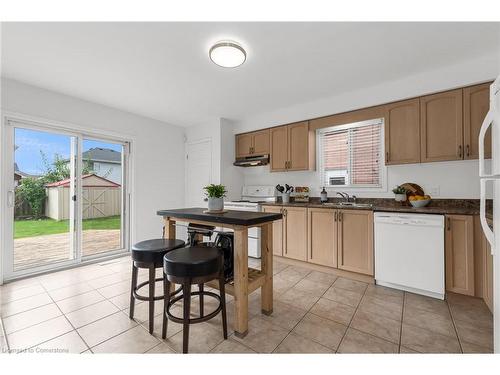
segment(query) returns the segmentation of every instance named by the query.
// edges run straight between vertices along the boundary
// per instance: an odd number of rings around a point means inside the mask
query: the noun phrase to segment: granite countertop
[[[283,203],[279,202],[273,203],[264,203],[261,205],[274,206],[283,206],[306,207],[322,208],[341,209],[346,209],[367,210],[389,212],[420,213],[429,214],[448,214],[471,215],[475,215],[479,214],[479,200],[475,199],[438,199],[432,200],[428,206],[420,208],[415,208],[411,206],[403,205],[393,199],[379,198],[358,198],[356,202],[364,204],[371,204],[371,207],[353,207],[340,205],[341,199],[334,198],[330,198],[327,205],[320,203],[319,198],[312,197],[309,203],[297,202]],[[487,218],[492,218],[492,202],[487,200]]]
[[[223,224],[247,226],[253,226],[282,219],[282,214],[275,213],[240,211],[229,210],[229,211],[222,213],[207,213],[205,208],[182,208],[180,209],[169,209],[157,211],[157,215],[165,217],[182,218],[182,219],[203,221],[218,224]]]

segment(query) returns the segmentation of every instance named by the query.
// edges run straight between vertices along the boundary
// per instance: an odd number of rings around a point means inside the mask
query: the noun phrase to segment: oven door
[[[260,228],[256,227],[252,227],[248,229],[248,256],[255,258],[261,258],[260,235]],[[233,210],[254,212],[260,211],[258,205],[251,206],[251,207],[247,204],[240,204],[237,202],[226,202],[224,206],[225,210]],[[219,230],[232,232],[232,230],[227,228],[216,228]]]

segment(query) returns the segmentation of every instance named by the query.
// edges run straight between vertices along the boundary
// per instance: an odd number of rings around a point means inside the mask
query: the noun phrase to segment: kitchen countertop
[[[309,207],[319,208],[342,209],[367,210],[376,211],[433,214],[447,214],[470,215],[475,215],[479,214],[479,200],[473,199],[440,199],[432,200],[428,206],[420,208],[415,208],[411,206],[402,205],[393,199],[379,198],[358,198],[356,202],[366,204],[372,204],[372,207],[352,207],[340,205],[341,199],[330,198],[327,205],[320,203],[319,198],[311,198],[309,203],[296,202],[284,203],[279,202],[273,203],[262,203],[262,205],[269,206],[278,206]],[[487,200],[487,217],[492,217],[492,211],[491,202]]]
[[[195,220],[205,221],[213,223],[246,226],[253,226],[281,219],[283,214],[260,212],[238,211],[232,210],[222,213],[206,213],[206,208],[183,208],[181,209],[169,209],[157,211],[157,215],[165,217],[171,217]]]

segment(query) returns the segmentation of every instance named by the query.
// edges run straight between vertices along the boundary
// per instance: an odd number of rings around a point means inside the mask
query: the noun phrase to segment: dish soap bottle
[[[325,188],[324,186],[320,194],[320,202],[322,203],[326,203],[328,200],[327,193],[325,189]]]

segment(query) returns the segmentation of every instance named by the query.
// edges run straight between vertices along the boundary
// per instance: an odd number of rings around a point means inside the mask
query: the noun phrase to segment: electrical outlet
[[[429,188],[428,194],[433,197],[439,196],[440,194],[440,187],[438,186],[434,186]]]

